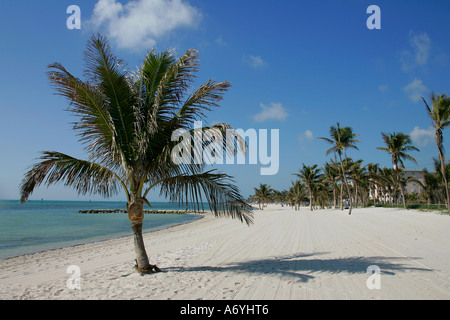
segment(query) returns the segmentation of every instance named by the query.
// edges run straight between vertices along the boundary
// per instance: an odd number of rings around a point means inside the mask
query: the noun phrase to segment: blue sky
[[[323,165],[328,159],[325,155],[328,145],[317,138],[327,136],[330,127],[338,122],[343,126],[349,126],[360,135],[359,151],[350,151],[349,156],[391,167],[390,156],[375,148],[382,146],[381,132],[403,132],[411,135],[421,153],[413,153],[419,164],[407,163],[407,170],[431,169],[437,152],[431,125],[419,96],[429,97],[431,92],[444,93],[450,91],[450,52],[448,15],[450,4],[448,0],[425,1],[337,0],[284,1],[148,0],[121,1],[113,0],[79,1],[18,1],[0,2],[1,57],[0,142],[0,199],[18,199],[19,185],[29,166],[33,164],[41,151],[54,150],[85,159],[83,148],[72,130],[72,117],[66,110],[68,103],[52,91],[45,73],[47,64],[59,61],[72,73],[82,78],[84,48],[92,32],[100,32],[108,37],[116,54],[133,66],[139,66],[147,51],[154,47],[158,50],[173,49],[179,55],[191,48],[199,50],[201,63],[197,86],[211,78],[230,81],[233,85],[218,109],[208,115],[209,122],[225,122],[242,129],[280,129],[280,167],[277,176],[260,176],[260,165],[218,166],[222,170],[234,176],[244,196],[248,196],[259,183],[266,183],[277,189],[287,189],[303,163]],[[63,200],[100,199],[94,196],[78,197],[76,192],[58,185],[48,189],[43,186],[34,192],[31,199]],[[381,8],[381,30],[369,30],[365,24],[369,16],[365,11],[373,3]],[[65,12],[70,5],[77,5],[81,10],[81,29],[67,29],[66,22],[71,15]],[[446,131],[444,144],[449,150],[450,136]],[[112,200],[124,200],[122,193]],[[160,200],[154,193],[151,200]]]

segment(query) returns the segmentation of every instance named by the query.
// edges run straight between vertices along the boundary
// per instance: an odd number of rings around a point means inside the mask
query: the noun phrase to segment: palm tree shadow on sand
[[[377,265],[380,268],[381,274],[394,275],[401,272],[412,271],[418,271],[429,272],[434,270],[424,268],[412,267],[401,262],[403,261],[407,262],[413,259],[421,259],[416,257],[405,258],[397,257],[352,257],[325,259],[319,259],[315,257],[329,253],[314,253],[312,254],[301,254],[263,259],[236,263],[220,266],[177,267],[164,268],[163,272],[233,272],[259,276],[281,276],[302,282],[306,282],[315,278],[314,274],[322,273],[337,274],[343,273],[352,274],[366,274],[369,266]]]

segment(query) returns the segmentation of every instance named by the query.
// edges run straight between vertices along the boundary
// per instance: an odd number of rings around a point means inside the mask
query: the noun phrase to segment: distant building
[[[415,181],[410,181],[406,183],[405,189],[405,193],[408,194],[415,193],[422,196],[425,192],[423,185],[425,185],[425,177],[423,171],[400,171],[404,178],[411,177],[421,182],[421,184]],[[379,195],[378,185],[375,185],[369,196],[370,199],[378,199]],[[385,193],[383,197],[383,201],[390,201],[389,194]]]
[[[424,190],[423,186],[419,183],[414,181],[409,181],[406,185],[405,189],[406,193],[415,193],[420,195],[424,195]],[[424,172],[422,171],[403,171],[402,173],[405,178],[412,177],[417,180],[421,182],[424,186],[425,184],[425,179]]]

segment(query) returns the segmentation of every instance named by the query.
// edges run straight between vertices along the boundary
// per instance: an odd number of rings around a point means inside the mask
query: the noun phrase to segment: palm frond
[[[399,159],[402,159],[408,160],[414,162],[416,164],[417,164],[417,160],[415,158],[408,154],[403,152],[399,153]],[[414,150],[418,151],[417,147],[416,149],[415,147]],[[403,161],[401,160],[400,161],[402,164],[403,166]]]
[[[158,55],[150,52],[141,69],[141,73],[144,86],[144,103],[142,107],[148,123],[147,129],[154,129],[158,117],[172,116],[176,111],[181,101],[184,94],[187,90],[192,82],[194,77],[194,72],[198,70],[198,52],[195,50],[189,50],[177,61],[170,51],[166,51]]]
[[[161,194],[172,201],[183,205],[187,205],[192,202],[198,211],[204,197],[215,216],[227,216],[237,219],[250,225],[253,220],[253,216],[251,212],[250,207],[241,196],[231,177],[222,173],[218,173],[214,170],[206,172],[190,175],[179,175],[164,179],[159,184],[161,190]]]
[[[80,80],[69,73],[60,63],[55,63],[48,66],[49,71],[47,73],[49,77],[51,84],[58,94],[68,99],[70,103],[68,111],[73,113],[81,119],[74,123],[74,129],[79,132],[80,140],[82,143],[87,144],[86,150],[94,160],[95,155],[109,154],[117,158],[120,147],[116,143],[116,130],[103,95],[95,87]]]
[[[43,152],[40,162],[34,165],[26,174],[20,186],[21,202],[25,202],[36,188],[43,183],[48,186],[59,182],[63,182],[65,186],[73,187],[80,194],[98,194],[107,197],[117,193],[117,189],[118,183],[121,183],[128,195],[127,189],[125,185],[118,175],[109,169],[96,163],[77,159],[58,152]]]
[[[395,133],[388,134],[390,133],[382,133],[382,138],[385,144],[385,147],[377,147],[378,150],[386,151],[387,153],[391,154],[392,158],[392,163],[395,165],[400,164],[404,166],[403,160],[409,160],[417,164],[416,159],[405,152],[414,151],[421,151],[413,145],[412,146],[412,141],[409,135],[402,133]]]
[[[91,38],[87,45],[87,49],[85,53],[86,69],[85,74],[95,86],[107,102],[107,110],[114,125],[116,135],[114,137],[122,152],[123,158],[128,164],[135,160],[133,152],[136,142],[136,134],[135,130],[137,121],[134,107],[139,102],[130,83],[129,73],[126,64],[112,53],[109,43],[102,36],[98,35]]]
[[[423,102],[425,103],[427,113],[431,119],[433,119],[433,115],[432,111],[430,107],[426,101],[423,97],[421,97]]]
[[[189,122],[192,122],[196,120],[203,120],[205,117],[204,111],[210,111],[212,107],[218,107],[217,103],[223,99],[223,95],[232,85],[227,81],[221,82],[217,82],[213,80],[209,80],[209,81],[202,85],[187,99],[174,118],[174,120]]]

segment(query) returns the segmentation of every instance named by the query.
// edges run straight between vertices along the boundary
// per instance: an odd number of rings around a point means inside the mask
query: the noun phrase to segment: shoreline
[[[116,235],[102,236],[98,239],[93,238],[81,240],[77,240],[69,241],[61,246],[57,245],[51,246],[53,245],[48,244],[29,246],[30,248],[37,247],[43,247],[47,246],[51,248],[35,249],[31,249],[31,252],[9,256],[4,257],[0,257],[0,262],[4,260],[17,258],[25,256],[48,252],[64,249],[81,246],[122,238],[133,237],[133,235],[117,234]],[[197,216],[196,220],[174,223],[163,226],[155,227],[150,227],[149,229],[143,230],[143,235],[148,233],[152,233],[168,229],[182,225],[193,223],[204,218],[204,213],[191,213],[185,214],[188,215]],[[130,228],[131,231],[131,225]]]
[[[339,210],[319,210],[312,212],[303,207],[300,211],[270,205],[264,211],[255,210],[255,223],[249,227],[236,220],[215,217],[209,213],[192,222],[143,234],[150,263],[158,265],[162,272],[143,276],[134,271],[134,249],[132,236],[125,237],[0,260],[0,299],[51,300],[193,300],[197,299],[218,300],[319,300],[344,299],[348,300],[403,299],[450,299],[450,218],[446,216],[409,210],[372,208],[356,209],[351,216]],[[367,288],[368,267],[378,265],[381,270],[381,290],[371,290]],[[70,276],[66,268],[75,265],[81,269],[81,290],[71,290],[66,285]]]

